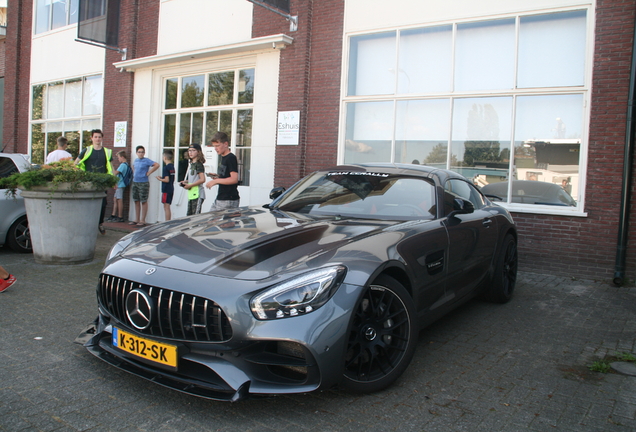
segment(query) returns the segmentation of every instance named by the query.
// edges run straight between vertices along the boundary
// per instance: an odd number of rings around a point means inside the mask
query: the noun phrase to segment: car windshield
[[[317,173],[310,175],[285,194],[276,206],[278,210],[314,215],[337,215],[350,217],[397,220],[433,219],[435,214],[435,201],[434,186],[426,180],[421,178],[389,175],[384,173],[345,171],[341,172]]]

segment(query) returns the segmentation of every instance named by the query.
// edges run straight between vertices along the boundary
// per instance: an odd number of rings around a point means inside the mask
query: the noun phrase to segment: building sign
[[[299,145],[300,117],[300,111],[283,111],[278,113],[278,134],[277,145]]]
[[[122,121],[120,122],[115,122],[114,133],[114,147],[126,147],[127,137],[127,121]]]

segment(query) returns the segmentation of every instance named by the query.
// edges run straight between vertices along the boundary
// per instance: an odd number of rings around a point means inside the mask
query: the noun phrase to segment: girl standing
[[[205,169],[204,167],[205,159],[200,145],[195,143],[190,145],[188,149],[188,157],[190,162],[186,176],[184,180],[179,183],[188,191],[188,203],[187,216],[201,213],[202,204],[205,199],[205,193],[203,185],[205,181]]]

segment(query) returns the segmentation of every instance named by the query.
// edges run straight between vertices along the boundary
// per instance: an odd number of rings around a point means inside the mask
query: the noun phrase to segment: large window
[[[199,143],[204,147],[211,144],[210,139],[218,131],[225,132],[230,138],[230,150],[237,156],[239,167],[239,185],[249,186],[250,182],[252,131],[252,120],[254,97],[254,69],[241,69],[165,79],[165,88],[163,108],[163,150],[172,150],[176,156],[177,179],[182,180],[187,169],[187,147],[192,143]],[[205,161],[215,168],[219,161]]]
[[[467,22],[350,36],[346,94],[344,99],[345,133],[341,159],[343,163],[386,162],[424,164],[446,167],[463,174],[478,186],[499,182],[510,184],[501,198],[503,202],[516,203],[511,180],[548,182],[560,186],[578,202],[582,189],[581,166],[585,150],[584,111],[589,91],[585,78],[587,43],[587,10],[577,10],[546,14],[524,15],[474,22]]]
[[[68,140],[69,144],[68,151],[76,158],[84,145],[90,145],[90,130],[101,127],[101,121],[103,94],[103,80],[101,75],[95,75],[35,85],[32,88],[31,137],[31,159],[33,163],[43,163],[47,154],[57,148],[56,143],[57,137],[64,135]]]
[[[77,23],[78,19],[78,14],[79,0],[35,0],[36,13],[35,18],[35,33],[37,34],[48,31],[68,25]]]

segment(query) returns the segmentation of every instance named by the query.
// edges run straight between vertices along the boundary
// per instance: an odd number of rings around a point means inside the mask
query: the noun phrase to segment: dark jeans
[[[104,220],[105,213],[107,204],[107,199],[108,198],[104,197],[102,203],[101,210],[100,214],[99,225],[103,224]]]

